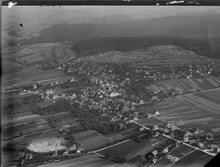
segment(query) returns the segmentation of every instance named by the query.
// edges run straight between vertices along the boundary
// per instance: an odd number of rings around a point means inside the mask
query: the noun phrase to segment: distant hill
[[[149,47],[160,45],[174,45],[181,46],[182,48],[190,50],[196,52],[197,54],[212,58],[217,58],[218,55],[214,52],[213,51],[210,45],[210,41],[205,38],[183,38],[177,37],[157,36],[151,36],[147,37],[132,37],[110,38],[97,38],[76,42],[73,47],[74,52],[76,52],[78,56],[78,57],[85,56],[107,52],[112,51],[118,51],[125,52],[140,49],[145,49]],[[218,50],[216,47],[214,51]]]
[[[131,48],[143,48],[142,44],[143,40],[146,45],[146,40],[149,46],[151,42],[141,37],[154,37],[154,43],[164,44],[175,43],[180,39],[180,43],[184,43],[185,47],[206,56],[211,57],[219,57],[215,55],[220,52],[220,42],[220,31],[217,30],[220,29],[220,13],[213,13],[208,12],[203,14],[200,13],[196,14],[191,14],[165,17],[149,19],[145,19],[135,20],[128,17],[124,18],[125,17],[120,16],[118,20],[111,17],[106,17],[100,18],[100,22],[90,23],[66,24],[62,24],[56,25],[46,29],[44,29],[40,32],[38,37],[34,37],[25,41],[23,44],[29,44],[47,42],[54,42],[71,41],[75,43],[77,47],[76,50],[86,55],[91,54],[90,51],[92,52],[97,48],[91,49],[90,47],[95,45],[97,47],[101,50],[108,51],[108,50],[117,48],[114,43],[119,38],[129,40],[128,42],[121,40],[126,43],[130,43]],[[159,41],[164,37],[168,38],[164,43]],[[82,48],[87,50],[89,53],[84,53],[87,51],[82,51]],[[135,42],[129,41],[133,38]],[[92,38],[96,38],[96,39],[91,41]],[[188,40],[191,42],[187,45]],[[135,45],[142,45],[140,46],[133,46]],[[78,44],[79,41],[83,41]],[[102,44],[103,40],[105,44]],[[193,43],[194,47],[191,46]],[[138,37],[136,39],[133,37]],[[140,40],[142,42],[137,42]],[[91,44],[94,42],[96,44]],[[102,42],[99,42],[100,39]],[[130,39],[126,38],[129,37]]]
[[[185,63],[195,62],[199,61],[199,62],[203,61],[204,62],[210,59],[208,59],[202,56],[200,56],[194,52],[174,45],[162,45],[158,46],[155,46],[144,49],[135,50],[127,52],[113,51],[85,57],[82,57],[78,58],[78,61],[83,61],[83,62],[87,61],[99,63],[124,63],[133,65],[135,64],[139,66],[151,65],[156,64],[168,64],[174,62],[177,64],[175,65],[179,64],[183,65]]]

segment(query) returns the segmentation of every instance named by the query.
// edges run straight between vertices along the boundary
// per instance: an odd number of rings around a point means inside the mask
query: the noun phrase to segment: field
[[[59,43],[43,43],[39,44],[26,45],[22,46],[17,46],[3,49],[2,53],[4,61],[5,60],[11,60],[15,58],[16,58],[21,61],[25,61],[28,64],[30,64],[40,60],[42,60],[46,57],[53,57],[51,56],[58,57],[64,57],[61,59],[68,57],[70,57],[74,55],[73,51],[68,48],[65,44]]]
[[[44,165],[39,166],[41,167],[125,167],[128,165],[120,163],[115,163],[109,160],[101,158],[98,156],[94,154],[92,154],[88,155],[82,156],[78,158],[75,158],[68,160],[60,162],[53,163]]]
[[[188,166],[192,167],[203,166],[210,160],[213,158],[213,157],[198,150],[195,150],[187,146],[183,145],[179,146],[181,147],[175,149],[165,157],[162,157],[164,158],[158,160],[153,166],[156,167],[177,167]],[[175,161],[174,159],[175,157]]]
[[[139,143],[133,140],[128,140],[120,144],[105,149],[97,152],[99,154],[107,156],[113,158],[120,158],[131,159],[137,156],[143,154],[141,155],[145,154],[150,151],[157,145],[160,143],[161,143],[166,140],[166,138],[162,136],[159,136],[159,137],[147,139]]]
[[[219,87],[220,85],[220,80],[219,78],[209,77],[204,77],[206,78],[190,79],[192,78],[182,79],[173,79],[165,81],[160,81],[153,84],[148,87],[154,92],[155,91],[161,92],[159,91],[169,90],[172,88],[177,88],[183,91],[184,92],[194,92],[201,91],[209,89],[213,89]]]
[[[214,134],[219,135],[220,129],[220,106],[218,102],[220,89],[218,87],[217,89],[203,92],[196,94],[192,94],[181,96],[175,97],[177,98],[168,99],[162,102],[153,107],[155,108],[149,107],[150,109],[146,108],[148,107],[143,108],[146,113],[154,113],[156,109],[157,110],[159,111],[159,115],[156,115],[157,118],[166,122],[169,122],[183,129],[191,128],[192,127],[201,129],[209,131],[212,131]],[[144,119],[138,120],[142,124],[147,124],[149,123],[145,117]],[[216,100],[211,100],[214,98],[208,98],[210,97],[215,97]],[[146,119],[146,121],[143,120]]]
[[[209,91],[201,93],[196,94],[196,96],[197,96],[210,101],[217,104],[220,104],[220,89],[216,89],[218,90],[210,91]]]
[[[181,158],[186,155],[193,151],[194,149],[188,146],[184,145],[180,145],[179,147],[175,149],[170,153],[169,154],[176,157]]]
[[[28,85],[36,83],[42,83],[52,81],[58,81],[63,80],[63,81],[71,77],[66,76],[63,72],[55,70],[45,71],[32,67],[26,67],[16,73],[15,73],[9,77],[7,75],[3,76],[3,80],[2,85],[5,87],[15,86],[19,86]]]
[[[138,131],[133,128],[129,128],[131,129],[128,129],[118,132],[107,135],[105,136],[107,137],[109,141],[114,142],[112,141],[122,140],[126,138],[130,138],[129,137],[138,133]]]
[[[2,52],[3,68],[3,80],[2,85],[7,87],[14,86],[25,85],[38,82],[43,82],[51,80],[64,80],[69,77],[64,75],[64,73],[60,71],[52,70],[49,68],[52,64],[59,66],[58,64],[62,64],[67,61],[75,55],[73,51],[70,49],[68,44],[62,43],[43,43],[41,44],[37,44],[21,46],[16,46],[8,48],[4,48]],[[39,68],[45,66],[46,66],[47,70],[48,71],[44,71]],[[58,68],[51,68],[56,69]]]
[[[199,167],[203,166],[213,158],[213,157],[198,150],[196,150],[191,153],[187,155],[178,161],[174,164],[173,163],[172,167],[186,166],[189,167],[187,166],[194,167]]]
[[[77,133],[73,135],[73,136],[77,142],[78,143],[79,143],[81,148],[88,149],[93,149],[104,145],[110,141],[104,136],[100,134],[94,130],[88,130],[88,131]]]
[[[137,121],[137,123],[138,123],[145,126],[158,125],[160,125],[165,124],[163,122],[153,117],[149,117],[147,118],[142,118]]]

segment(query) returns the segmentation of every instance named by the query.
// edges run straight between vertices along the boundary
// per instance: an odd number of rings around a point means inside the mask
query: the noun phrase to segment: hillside
[[[75,43],[72,49],[76,52],[79,57],[83,56],[87,56],[95,54],[107,52],[115,50],[125,52],[140,49],[144,49],[148,47],[162,45],[177,45],[182,47],[183,48],[194,51],[195,52],[200,55],[212,58],[218,58],[217,54],[218,48],[217,49],[218,43],[214,42],[212,43],[215,43],[215,48],[213,48],[214,45],[210,46],[210,41],[206,38],[182,38],[178,37],[156,36],[149,36],[147,37],[137,37],[105,38],[97,38],[86,40],[81,41]]]
[[[165,65],[182,65],[194,62],[204,62],[210,60],[212,60],[199,55],[192,51],[183,48],[179,46],[171,45],[162,45],[158,46],[155,46],[144,49],[135,50],[127,52],[115,51],[107,52],[94,55],[85,57],[78,58],[78,61],[82,61],[84,62],[86,61],[98,63],[123,63],[130,64],[134,65],[135,64],[138,66],[143,66],[160,65],[158,64]]]

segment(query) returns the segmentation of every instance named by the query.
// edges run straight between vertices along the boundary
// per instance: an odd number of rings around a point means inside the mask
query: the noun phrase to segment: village
[[[63,81],[52,81],[44,83],[37,83],[32,86],[26,86],[22,87],[18,94],[21,96],[28,96],[33,97],[26,99],[27,103],[33,104],[31,109],[32,113],[44,116],[51,128],[58,128],[61,133],[65,136],[67,140],[78,145],[73,136],[73,134],[87,131],[92,129],[103,135],[115,133],[119,133],[131,128],[136,128],[136,135],[132,134],[120,139],[112,141],[112,144],[134,137],[136,142],[143,140],[141,136],[150,133],[150,137],[156,137],[162,135],[169,139],[167,143],[163,144],[154,150],[145,155],[145,160],[140,162],[144,165],[154,163],[179,145],[184,143],[201,150],[204,150],[210,154],[214,155],[219,152],[219,146],[213,144],[215,140],[214,135],[210,132],[198,129],[183,130],[165,121],[162,126],[156,125],[157,124],[146,127],[136,122],[141,118],[147,118],[154,117],[161,112],[157,110],[152,110],[151,113],[146,113],[141,106],[152,106],[159,102],[163,101],[170,98],[185,94],[198,92],[203,90],[190,83],[191,88],[184,86],[179,86],[179,83],[176,83],[176,87],[172,87],[173,85],[158,86],[157,83],[161,80],[172,78],[183,79],[186,83],[192,77],[207,83],[208,82],[210,86],[202,88],[205,90],[218,87],[218,81],[210,75],[214,68],[208,62],[207,66],[201,65],[194,65],[182,68],[176,67],[165,70],[163,68],[156,72],[143,69],[132,68],[126,65],[115,65],[103,64],[99,65],[87,62],[83,63],[72,62],[68,62],[62,70],[69,76],[73,75],[74,78]],[[35,152],[34,156],[30,156],[30,153],[21,155],[22,163],[35,163],[35,158],[40,160]],[[78,152],[77,148],[71,152],[65,149],[58,154],[50,153],[51,156],[57,155],[69,156],[69,157],[82,154]],[[79,148],[78,150],[83,149],[83,153],[94,152],[99,149],[107,147],[105,144],[96,148],[88,149]],[[70,124],[74,119],[79,123],[71,125]],[[37,105],[34,105],[30,99],[35,102],[38,101]],[[111,141],[106,145],[111,146]],[[24,158],[30,160],[25,162]],[[147,128],[147,132],[143,129]],[[170,71],[177,71],[171,73]],[[194,79],[193,81],[199,82]]]

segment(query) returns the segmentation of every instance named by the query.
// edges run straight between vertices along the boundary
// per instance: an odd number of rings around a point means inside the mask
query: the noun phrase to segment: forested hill
[[[163,45],[174,45],[181,46],[182,48],[190,50],[195,52],[200,55],[212,58],[218,58],[218,57],[217,53],[216,53],[211,50],[212,48],[209,41],[205,38],[178,38],[172,37],[174,38],[166,37],[159,37],[153,36],[155,37],[149,36],[151,37],[132,37],[110,38],[98,38],[86,40],[78,42],[75,43],[72,49],[76,52],[79,57],[83,56],[87,56],[95,54],[108,52],[111,51],[120,51],[125,52],[140,49],[144,49],[152,46]]]

